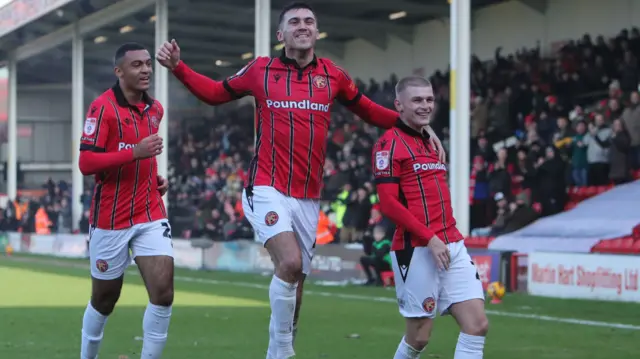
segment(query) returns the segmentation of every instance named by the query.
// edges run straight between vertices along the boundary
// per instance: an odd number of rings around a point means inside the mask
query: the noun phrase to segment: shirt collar
[[[136,107],[127,101],[121,88],[119,84],[119,80],[117,80],[112,89],[116,100],[119,106],[124,107]],[[154,101],[148,94],[146,91],[144,91],[142,97],[143,102],[149,106],[153,105]]]
[[[290,58],[286,56],[285,51],[284,49],[283,49],[279,58],[281,62],[285,64],[286,65],[292,65],[299,69],[305,69],[308,67],[313,66],[317,66],[318,62],[315,53],[311,62],[303,68],[301,68],[295,59]]]
[[[430,137],[428,133],[424,128],[423,130],[419,132],[405,124],[399,117],[398,119],[395,126],[402,131],[412,136],[417,137],[427,138],[428,139]]]

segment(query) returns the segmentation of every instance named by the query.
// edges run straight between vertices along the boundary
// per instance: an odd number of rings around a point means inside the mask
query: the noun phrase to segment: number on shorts
[[[161,225],[166,228],[165,229],[163,233],[163,237],[170,239],[172,239],[171,233],[171,229],[168,222],[162,222]]]
[[[477,266],[476,268],[476,279],[479,280],[480,280],[480,278],[479,274],[477,270]],[[471,260],[471,264],[475,267],[475,263],[472,261]]]

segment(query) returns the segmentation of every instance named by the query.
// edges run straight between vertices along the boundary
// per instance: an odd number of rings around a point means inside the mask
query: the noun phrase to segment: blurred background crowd
[[[470,204],[472,236],[493,236],[517,230],[540,217],[555,214],[571,206],[568,193],[576,187],[614,185],[632,181],[640,167],[640,98],[638,94],[640,45],[640,34],[637,28],[622,31],[614,38],[584,36],[568,43],[552,58],[542,58],[539,49],[525,49],[515,54],[503,54],[500,48],[496,49],[494,60],[482,62],[473,57],[471,72],[471,172]],[[219,241],[254,237],[242,211],[241,194],[248,164],[253,153],[253,106],[225,106],[209,117],[195,116],[170,123],[168,144],[170,165],[169,210],[174,236],[185,238],[208,238]],[[371,148],[381,130],[368,125],[340,106],[334,106],[324,176],[324,189],[318,239],[319,244],[365,242],[365,252],[370,253],[374,227],[378,226],[389,235],[394,228],[380,213],[370,167]],[[30,198],[16,198],[1,212],[0,227],[5,230],[18,230],[42,233],[69,232],[71,227],[71,205],[80,204],[86,210],[80,228],[87,233],[92,180],[87,178],[87,190],[81,199],[71,199],[69,184],[48,182]],[[432,124],[448,151],[453,144],[449,136],[449,80],[447,71],[443,69],[430,76],[437,98],[437,107]],[[397,77],[391,74],[386,82],[357,80],[362,92],[380,104],[392,108]]]

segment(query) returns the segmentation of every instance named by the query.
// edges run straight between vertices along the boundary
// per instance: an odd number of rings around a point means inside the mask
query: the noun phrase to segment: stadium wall
[[[551,51],[564,41],[579,38],[588,33],[594,37],[599,35],[614,36],[624,28],[630,28],[640,24],[640,0],[554,0],[549,2],[545,15],[519,1],[513,1],[487,7],[474,12],[472,22],[472,52],[482,60],[492,59],[496,48],[502,46],[504,55],[513,53],[522,48],[533,48],[540,45],[545,52]],[[393,36],[389,36],[387,50],[382,50],[361,39],[352,40],[347,44],[344,58],[341,62],[353,77],[385,81],[392,72],[402,77],[414,73],[429,76],[437,70],[446,70],[449,66],[449,19],[442,19],[426,22],[415,27],[414,44],[409,44]]]

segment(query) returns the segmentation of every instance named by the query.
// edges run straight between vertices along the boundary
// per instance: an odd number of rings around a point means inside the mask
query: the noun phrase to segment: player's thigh
[[[173,288],[174,270],[173,249],[171,232],[171,228],[167,219],[141,224],[135,226],[136,231],[135,235],[130,244],[132,254],[142,276],[153,304],[166,305],[170,305],[173,298]]]
[[[133,232],[131,229],[117,230],[106,230],[95,227],[90,235],[89,244],[89,252],[91,267],[91,277],[101,280],[113,280],[122,277],[131,260],[129,253],[129,242],[133,236]]]
[[[289,198],[293,203],[290,205],[295,208],[292,218],[293,222],[293,228],[297,236],[301,250],[302,270],[305,275],[309,274],[311,270],[311,262],[315,252],[320,205],[318,200],[304,199],[297,199]]]
[[[256,240],[266,246],[268,241],[282,233],[291,232],[287,237],[293,236],[293,228],[291,211],[286,200],[286,196],[272,187],[266,186],[257,186],[249,190],[243,190],[242,202],[244,214],[254,230],[256,234]]]
[[[476,268],[462,241],[448,245],[451,252],[452,260],[449,269],[441,273],[441,289],[438,307],[442,314],[450,314],[450,309],[454,307],[457,303],[461,303],[473,300],[484,301],[484,293],[481,281]],[[484,306],[481,304],[482,312],[484,314]]]
[[[433,318],[436,314],[436,308],[439,292],[439,280],[438,270],[429,250],[427,247],[417,247],[404,250],[400,250],[391,252],[396,291],[400,314],[406,318]]]

